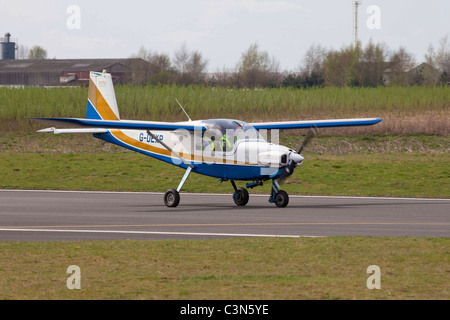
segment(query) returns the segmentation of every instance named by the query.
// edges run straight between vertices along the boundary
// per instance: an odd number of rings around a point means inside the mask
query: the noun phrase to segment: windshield
[[[203,139],[206,143],[215,144],[215,148],[211,145],[213,151],[229,151],[233,149],[234,144],[240,140],[248,140],[253,139],[264,140],[257,130],[252,126],[244,122],[236,120],[220,119],[215,120],[206,120],[201,122],[207,126],[207,130],[203,133]]]

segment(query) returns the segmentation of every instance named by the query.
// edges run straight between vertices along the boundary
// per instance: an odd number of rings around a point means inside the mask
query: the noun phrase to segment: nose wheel
[[[269,199],[269,203],[274,203],[277,207],[282,208],[287,206],[289,202],[289,196],[287,192],[283,190],[279,190],[279,184],[275,181],[277,180],[273,179],[271,196]]]
[[[285,207],[287,206],[289,202],[289,198],[288,193],[283,190],[279,190],[279,191],[275,193],[273,201],[268,201],[275,203],[276,206],[282,208],[280,207]]]

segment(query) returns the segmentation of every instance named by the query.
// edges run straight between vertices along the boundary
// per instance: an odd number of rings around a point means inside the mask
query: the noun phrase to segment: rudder
[[[118,108],[113,84],[111,74],[105,72],[101,73],[95,72],[90,72],[89,89],[87,107],[86,119],[107,120],[120,120]]]

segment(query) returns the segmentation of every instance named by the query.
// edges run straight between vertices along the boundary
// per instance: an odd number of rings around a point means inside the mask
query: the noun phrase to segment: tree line
[[[168,54],[149,51],[144,46],[132,57],[141,58],[149,62],[148,70],[141,70],[142,76],[139,83],[164,84],[174,83],[182,85],[200,84],[214,86],[255,88],[264,87],[286,87],[303,88],[327,86],[350,87],[370,87],[399,85],[403,86],[418,85],[438,85],[450,83],[450,43],[448,35],[440,40],[437,47],[430,45],[422,63],[417,64],[412,53],[402,46],[396,50],[390,50],[386,45],[370,41],[364,46],[360,44],[344,46],[338,50],[326,48],[320,45],[314,44],[309,47],[302,59],[297,70],[290,72],[281,70],[279,61],[266,51],[260,49],[257,43],[251,44],[247,50],[242,53],[240,58],[234,67],[216,71],[211,73],[206,73],[208,62],[199,51],[190,51],[184,43],[174,54],[172,60]]]
[[[315,43],[309,47],[296,70],[290,72],[281,70],[279,61],[267,52],[261,49],[257,43],[251,44],[247,50],[242,53],[240,58],[234,67],[226,68],[207,73],[208,60],[199,51],[189,50],[184,43],[172,56],[147,49],[143,46],[130,58],[141,58],[148,62],[145,66],[137,65],[132,72],[136,74],[135,79],[135,84],[160,84],[201,85],[246,88],[283,87],[303,88],[329,86],[347,87],[370,87],[399,85],[403,86],[418,85],[450,85],[450,44],[449,35],[441,38],[437,47],[430,45],[424,59],[424,63],[416,64],[413,54],[404,47],[394,50],[389,49],[386,45],[370,41],[364,46],[360,43],[353,45],[348,45],[338,49],[328,49]],[[47,51],[38,45],[32,48],[19,47],[19,58],[38,59],[47,59]]]

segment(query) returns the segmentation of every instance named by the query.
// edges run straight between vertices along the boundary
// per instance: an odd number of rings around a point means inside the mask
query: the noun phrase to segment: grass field
[[[319,134],[308,147],[305,151],[305,155],[312,154],[320,154],[339,155],[361,153],[441,153],[450,151],[450,139],[448,135],[402,134],[398,135],[368,134],[337,136],[326,134],[327,129],[322,129]],[[0,133],[0,152],[66,153],[125,152],[123,148],[104,143],[97,139],[93,139],[91,135],[58,135],[37,133],[29,129],[25,131],[12,131]],[[299,130],[290,135],[283,131],[279,137],[279,143],[297,150],[304,139],[305,132]]]
[[[335,237],[310,239],[238,239],[194,241],[108,241],[64,242],[0,242],[0,299],[310,299],[450,299],[450,245],[449,238],[386,238]],[[450,91],[447,87],[375,88],[328,88],[304,90],[281,89],[243,90],[216,88],[167,86],[161,87],[119,87],[115,90],[123,119],[179,121],[186,119],[176,104],[175,98],[181,101],[193,119],[218,118],[235,118],[247,121],[262,121],[333,118],[383,117],[382,124],[372,127],[322,130],[305,153],[305,162],[283,186],[288,193],[311,195],[347,195],[450,198],[449,132],[450,124]],[[14,89],[0,88],[0,188],[21,189],[107,190],[122,191],[163,191],[177,186],[184,172],[180,169],[99,141],[88,136],[68,136],[40,135],[34,132],[43,125],[23,118],[50,116],[85,117],[87,88],[47,89],[38,88]],[[230,183],[221,184],[215,179],[192,174],[183,188],[183,192],[208,192],[233,193]],[[82,273],[82,290],[68,290],[66,286],[68,265],[79,265]],[[366,288],[367,268],[370,264],[381,267],[381,290],[370,290]],[[295,148],[301,144],[303,131],[283,132],[280,143]],[[250,191],[269,194],[268,184]]]
[[[320,195],[383,196],[408,197],[450,197],[450,170],[448,153],[424,154],[416,153],[414,154],[362,154],[340,155],[310,155],[303,165],[295,171],[294,175],[288,178],[283,188],[291,194]],[[176,187],[184,174],[184,170],[135,153],[94,153],[90,154],[76,153],[61,154],[13,153],[0,153],[0,161],[2,165],[0,172],[0,188],[19,189],[105,190],[118,191],[149,191],[164,192],[168,189]],[[183,188],[183,192],[233,193],[233,189],[230,183],[221,183],[216,179],[195,174],[191,174]],[[269,194],[271,185],[268,183],[262,187],[255,188],[252,192]]]
[[[308,299],[450,299],[449,273],[450,263],[450,240],[446,238],[383,238],[340,237],[336,238],[294,239],[243,239],[183,241],[117,241],[0,243],[0,299],[172,299],[199,300]],[[79,266],[81,273],[81,290],[70,290],[66,288],[67,268],[70,264]],[[379,265],[381,273],[381,290],[368,290],[366,283],[369,276],[366,269],[371,265]]]
[[[176,103],[175,98],[182,103],[192,119],[224,118],[239,119],[245,121],[262,121],[367,117],[380,117],[384,119],[383,123],[374,127],[359,129],[342,129],[331,131],[335,134],[366,133],[398,134],[403,133],[448,134],[450,125],[449,119],[450,91],[448,87],[389,87],[367,88],[337,88],[331,87],[312,89],[270,89],[254,90],[204,87],[198,86],[184,87],[180,86],[144,87],[118,86],[115,91],[122,119],[166,121],[186,120],[185,116]],[[40,88],[12,89],[0,88],[0,119],[3,128],[14,131],[18,128],[25,130],[30,127],[30,123],[23,120],[28,117],[84,117],[86,112],[87,88],[44,89]]]

